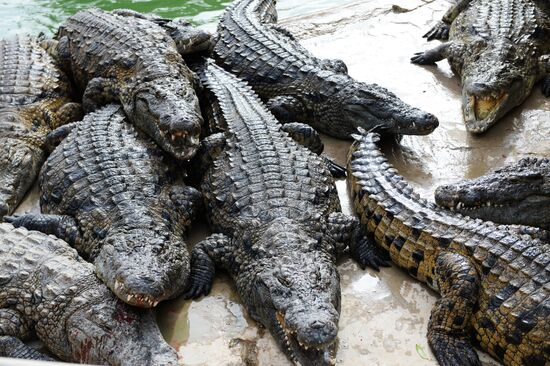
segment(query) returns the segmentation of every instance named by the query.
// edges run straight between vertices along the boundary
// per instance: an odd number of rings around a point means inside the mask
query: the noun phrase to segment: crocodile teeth
[[[193,145],[197,145],[199,142],[199,137],[197,136],[193,136],[189,138],[190,143]]]
[[[502,102],[507,96],[506,92],[496,96],[491,95],[485,96],[474,96],[473,99],[476,118],[480,120],[486,119]]]

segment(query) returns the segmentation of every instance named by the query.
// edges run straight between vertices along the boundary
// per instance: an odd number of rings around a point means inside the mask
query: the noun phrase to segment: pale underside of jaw
[[[290,356],[291,355],[292,360],[296,365],[300,365],[297,355],[293,351],[291,345],[291,339],[303,349],[306,351],[329,352],[329,365],[335,365],[336,361],[336,353],[334,345],[334,342],[327,344],[316,346],[309,346],[302,343],[295,337],[296,332],[291,330],[286,327],[284,315],[280,311],[276,311],[276,316],[277,322],[281,330],[284,337],[285,346],[288,348],[286,350]]]

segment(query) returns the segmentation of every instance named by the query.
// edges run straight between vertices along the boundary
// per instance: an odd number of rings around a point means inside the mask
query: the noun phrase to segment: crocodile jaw
[[[509,94],[505,92],[488,95],[475,95],[467,93],[464,98],[463,110],[466,127],[469,132],[479,134],[486,131],[510,108],[506,108],[509,98]]]
[[[330,342],[323,344],[309,344],[299,341],[297,336],[297,332],[289,327],[286,323],[284,313],[280,311],[276,311],[275,316],[275,322],[276,328],[275,333],[285,353],[292,359],[294,363],[305,366],[308,365],[329,365],[331,366],[336,364],[336,342],[334,338]]]

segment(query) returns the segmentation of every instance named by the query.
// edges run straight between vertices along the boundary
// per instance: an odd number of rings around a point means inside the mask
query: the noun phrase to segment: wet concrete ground
[[[433,190],[437,185],[463,178],[474,177],[530,154],[550,156],[550,99],[544,99],[538,87],[524,105],[517,109],[483,136],[469,135],[463,126],[460,105],[460,92],[458,81],[445,61],[434,67],[421,67],[409,64],[412,53],[436,46],[437,42],[426,43],[421,37],[448,8],[449,1],[389,0],[374,0],[350,4],[301,17],[281,20],[316,56],[343,59],[349,67],[350,74],[359,80],[378,83],[394,92],[407,102],[437,115],[441,126],[430,136],[404,136],[400,146],[392,146],[387,152],[392,163],[426,198],[433,199]],[[427,344],[426,332],[431,306],[439,296],[395,267],[378,272],[360,269],[348,258],[344,258],[339,265],[342,283],[342,303],[337,360],[339,365],[437,365]],[[161,304],[158,308],[159,323],[166,338],[178,350],[184,365],[290,365],[287,359],[277,347],[272,337],[246,315],[230,279],[222,273],[215,281],[212,292],[209,296],[197,301],[179,299]],[[326,138],[326,152],[344,165],[349,142]],[[338,181],[338,186],[344,211],[351,214],[345,181]],[[195,243],[208,233],[206,226],[200,225],[193,230],[190,242]],[[36,194],[18,211],[37,210]],[[498,365],[489,356],[481,354],[484,365]]]

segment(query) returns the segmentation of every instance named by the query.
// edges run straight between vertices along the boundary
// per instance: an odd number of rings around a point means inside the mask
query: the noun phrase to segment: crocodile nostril
[[[318,320],[314,320],[310,325],[311,328],[316,329],[320,329],[324,327],[325,325],[326,324]]]
[[[423,117],[423,120],[426,125],[426,127],[431,128],[435,128],[439,126],[439,123],[438,118],[434,115],[429,113],[425,113]]]

